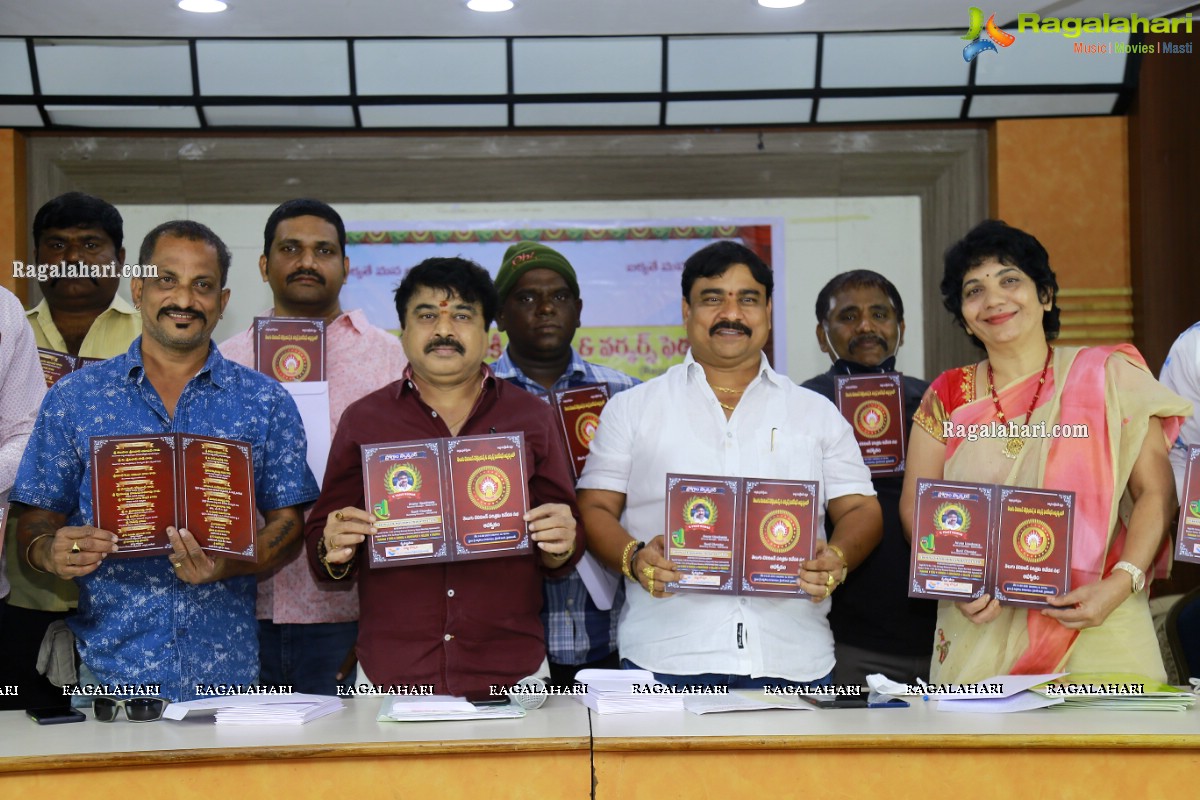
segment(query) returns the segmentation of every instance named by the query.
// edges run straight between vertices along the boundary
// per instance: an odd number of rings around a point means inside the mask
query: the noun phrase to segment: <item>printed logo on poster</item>
[[[575,433],[578,441],[584,446],[590,449],[590,445],[595,436],[599,423],[599,418],[594,412],[584,412],[577,420],[575,426]]]
[[[861,436],[871,439],[879,438],[887,431],[890,423],[890,416],[886,406],[875,400],[868,400],[859,405],[854,414],[854,427]]]
[[[762,542],[770,551],[781,554],[789,552],[798,544],[800,537],[800,525],[798,519],[788,511],[780,509],[771,512],[765,516],[760,524],[759,536]]]
[[[500,508],[508,499],[511,492],[511,486],[507,474],[499,468],[491,465],[486,465],[478,468],[472,473],[467,483],[467,490],[470,501],[481,510],[490,511]]]
[[[276,378],[282,382],[301,382],[308,376],[312,368],[311,360],[307,352],[302,348],[296,345],[286,345],[277,351],[272,361],[272,368]]]
[[[1029,519],[1020,524],[1014,532],[1014,547],[1018,555],[1028,563],[1037,563],[1043,561],[1053,553],[1055,541],[1053,531],[1045,522],[1037,519]]]

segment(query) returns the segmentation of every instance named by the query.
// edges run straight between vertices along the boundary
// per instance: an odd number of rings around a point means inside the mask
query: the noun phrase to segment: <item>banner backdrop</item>
[[[393,293],[407,270],[426,258],[459,256],[484,266],[495,277],[508,246],[522,240],[539,241],[561,252],[576,271],[583,301],[582,322],[573,343],[586,360],[603,364],[645,380],[682,361],[688,349],[680,311],[680,277],[686,257],[708,244],[725,238],[739,241],[756,251],[769,265],[782,264],[782,220],[617,221],[577,223],[494,221],[447,226],[405,224],[406,230],[396,230],[397,222],[348,222],[346,252],[352,267],[340,299],[344,308],[362,308],[372,323],[393,332],[399,328]],[[775,364],[787,364],[783,350],[785,310],[782,303],[776,305],[773,334],[766,349]],[[493,329],[486,358],[490,362],[501,355],[507,338]],[[775,298],[786,297],[783,285],[784,269],[775,270]]]

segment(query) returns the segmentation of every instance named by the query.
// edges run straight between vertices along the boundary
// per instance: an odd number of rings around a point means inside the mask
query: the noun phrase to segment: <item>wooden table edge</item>
[[[590,743],[587,736],[527,740],[394,741],[210,748],[0,757],[0,774],[47,770],[177,765],[223,762],[250,762],[278,759],[353,758],[479,754],[590,751]]]
[[[1057,749],[1074,750],[1124,748],[1157,749],[1200,749],[1200,734],[1013,734],[979,735],[975,734],[861,735],[746,736],[666,736],[644,737],[596,737],[593,742],[593,752],[635,752],[741,750],[918,750],[943,749],[978,750],[999,749]]]

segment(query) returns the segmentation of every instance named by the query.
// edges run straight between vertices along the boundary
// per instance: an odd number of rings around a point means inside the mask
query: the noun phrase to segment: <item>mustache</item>
[[[320,273],[313,269],[301,267],[297,269],[287,276],[286,282],[290,283],[302,277],[311,277],[324,286],[326,281]]]
[[[731,330],[750,336],[752,335],[752,331],[749,327],[742,323],[734,320],[723,320],[714,324],[709,330],[709,334],[713,335],[717,332],[724,329]]]
[[[426,354],[431,353],[434,349],[442,347],[450,347],[460,354],[465,354],[465,348],[452,337],[435,337],[425,346],[424,351]]]
[[[186,314],[193,316],[203,323],[207,323],[207,316],[202,312],[195,309],[187,309],[176,306],[165,306],[157,313],[157,318],[161,318],[171,313]]]
[[[857,346],[870,343],[876,343],[882,350],[888,350],[888,343],[881,337],[874,334],[864,334],[851,339],[848,349],[852,354]]]

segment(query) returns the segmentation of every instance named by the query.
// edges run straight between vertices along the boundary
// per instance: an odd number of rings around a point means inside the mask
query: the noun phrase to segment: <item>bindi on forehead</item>
[[[445,309],[449,307],[449,303],[447,300],[443,300],[439,302],[439,307],[443,309]]]

